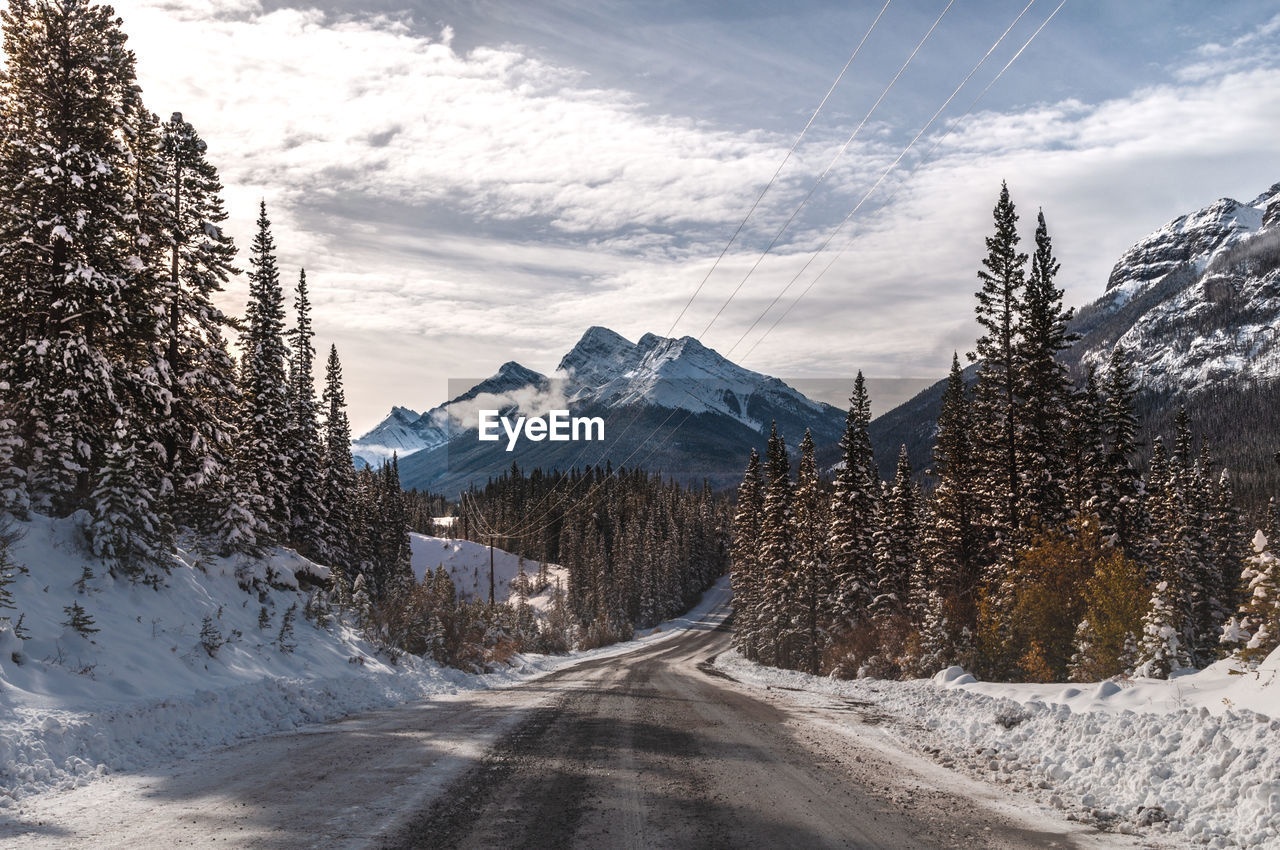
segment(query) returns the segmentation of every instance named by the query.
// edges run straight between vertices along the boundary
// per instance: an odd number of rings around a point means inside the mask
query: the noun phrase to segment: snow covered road
[[[902,751],[874,731],[875,711],[834,701],[826,706],[794,704],[785,692],[762,692],[727,679],[708,662],[728,645],[721,593],[698,615],[625,651],[606,652],[513,688],[457,694],[251,741],[144,772],[115,776],[77,790],[36,796],[0,834],[5,847],[565,847],[695,846],[700,847],[1090,847],[1135,846],[1132,839],[1096,834]]]

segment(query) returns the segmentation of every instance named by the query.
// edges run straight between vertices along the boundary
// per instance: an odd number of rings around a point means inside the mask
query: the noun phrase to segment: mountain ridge
[[[735,484],[750,448],[763,448],[770,423],[776,421],[791,448],[798,446],[805,427],[811,427],[826,456],[832,453],[843,429],[844,411],[812,400],[780,380],[737,365],[692,337],[667,338],[648,332],[633,343],[605,326],[590,326],[548,377],[511,360],[468,390],[414,418],[410,409],[396,406],[384,421],[352,443],[357,463],[376,464],[396,453],[403,486],[453,494],[509,468],[513,462],[524,468],[563,469],[584,464],[642,465],[688,483],[705,479],[719,487]],[[606,420],[605,442],[599,446],[544,442],[522,443],[515,452],[479,440],[475,425],[480,402],[485,408],[533,416],[554,409],[571,409],[574,416],[600,416]]]

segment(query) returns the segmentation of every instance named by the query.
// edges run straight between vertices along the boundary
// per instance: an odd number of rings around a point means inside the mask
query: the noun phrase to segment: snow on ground
[[[940,673],[932,680],[894,682],[871,680],[842,681],[761,667],[732,652],[717,657],[716,666],[737,679],[753,685],[794,690],[798,700],[829,694],[878,707],[892,736],[933,756],[943,765],[1029,793],[1075,817],[1126,833],[1145,827],[1179,845],[1280,848],[1280,719],[1280,653],[1278,649],[1254,674],[1231,675],[1225,663],[1168,681],[1144,680],[1077,685],[982,684],[956,667]]]
[[[427,571],[433,571],[442,563],[451,575],[460,598],[486,601],[488,597],[490,555],[488,545],[461,539],[434,537],[411,533],[412,564],[415,575],[420,582]],[[524,559],[514,554],[494,548],[494,570],[495,600],[500,603],[512,597],[511,582],[517,575],[522,562],[530,582],[537,579],[540,562]],[[550,605],[557,579],[567,588],[568,573],[562,566],[548,563],[547,568],[549,586],[540,593],[529,596],[529,605],[540,613]]]
[[[446,693],[511,685],[586,658],[623,653],[636,646],[633,642],[566,656],[516,655],[509,667],[494,674],[471,675],[406,655],[393,667],[350,627],[331,620],[324,628],[304,618],[307,573],[323,578],[328,570],[282,548],[257,563],[179,550],[170,573],[156,588],[103,574],[87,580],[82,594],[75,585],[86,567],[103,572],[85,553],[77,517],[53,520],[38,516],[20,526],[26,534],[12,554],[31,571],[10,585],[18,611],[29,639],[19,640],[10,629],[0,627],[0,809],[31,793],[78,787],[108,773],[143,769],[238,740]],[[694,613],[665,625],[644,641],[658,640],[675,629],[714,627],[727,605],[728,587],[723,582]],[[64,624],[73,601],[83,608],[99,631],[84,637]],[[284,613],[296,604],[291,653],[281,650],[279,638]],[[211,657],[200,642],[205,617],[224,642]],[[262,592],[246,593],[237,583],[251,576],[272,581]]]

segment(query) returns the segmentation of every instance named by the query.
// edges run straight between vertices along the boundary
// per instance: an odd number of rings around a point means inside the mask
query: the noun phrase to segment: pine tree
[[[1019,450],[1024,441],[1025,424],[1019,402],[1022,378],[1021,329],[1027,255],[1018,251],[1017,216],[1007,188],[1003,183],[994,213],[995,233],[986,239],[987,254],[977,275],[983,286],[977,293],[976,319],[982,329],[973,358],[980,360],[973,405],[976,481],[983,508],[983,521],[990,568],[986,579],[989,586],[997,588],[1012,557],[1025,513],[1023,478],[1025,472]]]
[[[880,524],[876,534],[877,586],[872,608],[877,617],[882,619],[902,616],[908,613],[913,577],[921,591],[930,583],[917,576],[919,564],[918,551],[920,524],[919,508],[920,496],[912,477],[906,446],[900,448],[895,477],[885,502]]]
[[[759,555],[760,528],[763,510],[764,488],[758,453],[752,449],[747,467],[737,493],[737,504],[733,522],[732,579],[734,606],[734,644],[743,655],[753,660],[758,658],[759,639],[757,618],[760,601],[760,579],[761,575]],[[646,570],[643,589],[642,620],[650,619],[655,613],[656,593],[651,570]],[[646,536],[646,545],[651,551],[657,544],[657,534],[650,515]]]
[[[1257,531],[1253,541],[1254,553],[1248,560],[1242,575],[1245,598],[1237,612],[1223,627],[1221,642],[1242,662],[1254,666],[1269,656],[1280,643],[1280,558],[1274,554],[1273,544],[1262,531]]]
[[[350,504],[355,491],[356,479],[350,445],[351,439],[342,380],[342,368],[336,346],[331,346],[327,362],[322,404],[325,411],[322,499],[327,511],[326,536],[323,541],[320,555],[336,568],[336,582],[340,600],[349,593],[354,571],[360,560],[353,556],[356,530]]]
[[[1150,567],[1154,588],[1144,622],[1136,666],[1140,675],[1165,678],[1172,672],[1192,666],[1194,662],[1194,554],[1187,524],[1183,490],[1186,447],[1177,451],[1170,462],[1160,437],[1154,441],[1146,492],[1151,520]]]
[[[297,603],[293,602],[285,612],[282,618],[281,625],[276,638],[276,645],[281,653],[290,654],[298,647],[294,638],[294,625],[297,609]]]
[[[288,352],[285,345],[283,296],[266,205],[262,202],[250,258],[250,296],[241,343],[244,351],[241,364],[244,399],[241,430],[240,461],[251,476],[256,496],[261,499],[263,525],[267,540],[283,540],[290,525],[289,484],[290,477],[288,443],[290,418],[287,373]]]
[[[1106,487],[1105,447],[1103,441],[1103,401],[1095,370],[1089,367],[1084,386],[1074,393],[1070,411],[1066,414],[1067,430],[1067,470],[1066,507],[1067,515],[1076,520],[1087,520],[1096,517],[1101,521],[1103,493]]]
[[[1099,513],[1103,533],[1110,543],[1133,557],[1141,553],[1143,535],[1140,479],[1132,461],[1137,449],[1136,437],[1138,425],[1135,407],[1137,384],[1129,357],[1118,344],[1112,351],[1104,389],[1106,399],[1104,408],[1103,429],[1106,448],[1102,489],[1099,499]]]
[[[174,113],[161,129],[158,184],[164,195],[166,251],[163,296],[153,355],[158,384],[168,396],[168,409],[156,428],[167,458],[166,472],[174,480],[177,518],[203,532],[211,532],[235,497],[232,455],[237,435],[233,409],[239,398],[234,366],[226,346],[225,331],[232,323],[213,301],[239,269],[235,267],[235,244],[221,229],[227,217],[221,196],[223,188],[216,169],[206,160],[206,143],[180,113]]]
[[[833,638],[851,633],[867,620],[875,586],[874,525],[878,510],[879,480],[868,430],[871,418],[870,403],[863,376],[858,372],[840,445],[842,462],[836,473],[830,509],[830,527],[828,547],[835,592],[827,619],[832,620]]]
[[[970,405],[958,357],[953,354],[953,362],[938,421],[933,470],[939,481],[930,503],[930,520],[927,524],[922,547],[932,572],[932,587],[922,621],[920,639],[922,657],[927,658],[925,672],[967,660],[968,650],[976,624],[977,600],[981,577],[981,537]]]
[[[91,634],[97,633],[100,629],[95,626],[94,618],[86,612],[79,602],[75,601],[69,606],[64,607],[64,612],[68,619],[61,624],[74,630],[82,637],[88,639]]]
[[[826,514],[826,502],[817,470],[815,446],[811,435],[807,429],[801,447],[795,494],[795,546],[797,575],[795,585],[796,596],[793,609],[798,613],[792,620],[791,629],[795,637],[794,663],[801,669],[812,674],[819,674],[821,655],[829,640],[828,625],[825,615],[834,586],[826,550],[826,535],[829,524]]]
[[[128,126],[136,86],[133,56],[111,8],[80,0],[51,3],[14,0],[2,15],[6,67],[0,82],[0,232],[0,379],[10,396],[0,418],[12,418],[16,426],[0,429],[9,459],[1,483],[11,504],[31,503],[38,509],[67,513],[82,505],[90,494],[111,432],[127,398],[128,372],[141,361],[138,309],[149,307],[134,289],[141,259],[133,252],[137,223],[131,219]]]
[[[291,474],[289,498],[292,525],[290,538],[304,554],[314,555],[321,551],[320,541],[327,536],[323,478],[325,473],[321,463],[322,449],[313,375],[314,347],[305,270],[300,273],[295,302],[297,325],[291,333],[292,351],[290,366],[290,397],[291,413],[288,436],[288,468]]]
[[[1185,617],[1179,610],[1184,604],[1181,594],[1166,582],[1161,581],[1156,586],[1150,600],[1148,611],[1143,621],[1143,632],[1138,650],[1135,675],[1165,679],[1172,673],[1190,667],[1192,662],[1191,654],[1184,641],[1184,630],[1180,622]]]
[[[210,658],[216,657],[218,651],[226,641],[214,622],[211,616],[207,615],[203,618],[200,636],[200,644]]]
[[[774,423],[771,429],[766,455],[766,488],[761,519],[760,542],[760,574],[758,620],[760,632],[760,656],[762,663],[783,667],[789,659],[783,641],[788,630],[790,605],[793,601],[788,595],[791,590],[795,565],[794,519],[793,514],[794,494],[785,442]]]
[[[148,473],[154,470],[139,462],[140,453],[136,436],[122,417],[117,421],[111,443],[105,449],[105,463],[98,476],[97,485],[91,495],[91,521],[87,531],[91,551],[113,570],[137,576],[148,566],[161,564],[165,554],[172,549],[173,532],[166,515],[157,510],[155,497],[156,483]]]
[[[1217,497],[1212,519],[1210,538],[1215,544],[1212,567],[1218,591],[1207,614],[1205,626],[1206,643],[1210,643],[1220,632],[1221,626],[1238,608],[1242,601],[1242,571],[1252,554],[1241,513],[1236,501],[1229,473],[1224,469],[1221,473],[1217,489]]]
[[[1020,426],[1013,433],[1018,446],[1022,498],[1027,504],[1026,512],[1032,514],[1042,528],[1062,528],[1067,520],[1068,444],[1069,431],[1062,424],[1070,420],[1072,392],[1067,368],[1057,357],[1080,336],[1067,330],[1074,310],[1062,308],[1063,291],[1054,285],[1060,265],[1054,255],[1043,212],[1039,212],[1031,270],[1026,280],[1018,326],[1022,337],[1018,345],[1018,394]]]

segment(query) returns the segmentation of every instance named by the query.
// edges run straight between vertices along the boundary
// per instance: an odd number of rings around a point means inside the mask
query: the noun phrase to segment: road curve
[[[75,790],[25,800],[17,817],[0,822],[0,844],[7,848],[172,848],[177,847],[306,848],[785,848],[1012,848],[1132,846],[1014,805],[988,787],[936,768],[930,771],[867,723],[875,723],[874,707],[804,703],[785,692],[753,689],[719,674],[709,662],[728,647],[724,603],[709,595],[710,613],[686,618],[689,629],[669,632],[626,654],[587,660],[514,688],[461,693],[249,741],[146,771],[114,776]]]
[[[727,679],[708,663],[729,645],[725,629],[691,631],[676,640],[618,658],[584,662],[528,686],[547,690],[549,699],[381,847],[387,850],[418,848],[814,848],[1077,847],[1069,828],[1045,832],[1023,828],[953,792],[911,784],[915,793],[904,793],[900,768],[884,759],[883,750],[864,749],[811,727],[785,707]]]

